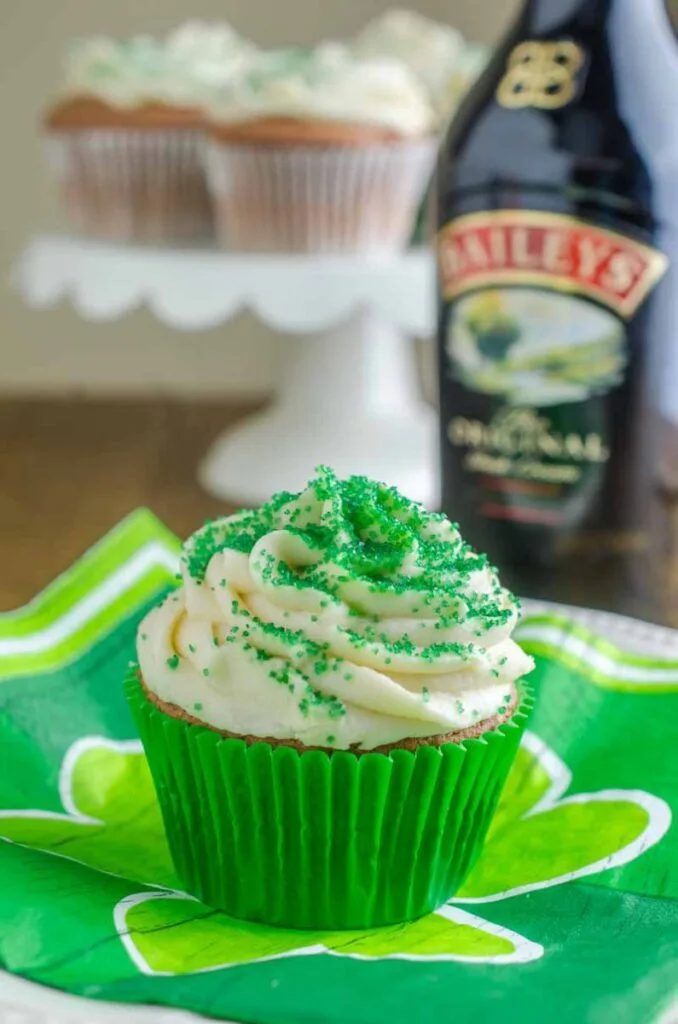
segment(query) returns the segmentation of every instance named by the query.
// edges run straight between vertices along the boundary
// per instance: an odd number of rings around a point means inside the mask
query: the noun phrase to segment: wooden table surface
[[[0,400],[0,610],[10,610],[29,600],[130,511],[146,505],[181,536],[186,536],[207,517],[233,510],[205,494],[196,483],[196,466],[212,440],[229,424],[253,408],[252,404],[234,404],[156,400]]]
[[[196,479],[196,467],[211,443],[227,426],[255,408],[256,404],[171,400],[87,400],[74,398],[61,400],[0,400],[0,612],[25,604],[133,509],[146,505],[182,538],[187,536],[207,518],[233,511],[233,507],[214,499],[201,490]],[[654,593],[661,593],[661,617],[641,604],[630,613],[678,626],[678,573],[669,571],[678,561],[669,555],[678,551],[678,515],[675,496],[657,519],[656,531],[666,556]],[[565,603],[595,606],[595,584],[584,579],[581,590],[553,596]]]

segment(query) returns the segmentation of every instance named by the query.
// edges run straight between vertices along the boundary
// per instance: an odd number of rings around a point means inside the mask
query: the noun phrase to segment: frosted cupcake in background
[[[212,93],[241,71],[256,51],[228,26],[188,22],[161,41],[143,35],[123,42],[102,36],[80,41],[72,47],[65,67],[65,81],[58,100],[45,115],[50,163],[56,174],[70,219],[85,234],[121,240],[202,240],[213,236],[213,213],[206,182],[202,154],[204,143],[204,107]]]
[[[414,73],[426,90],[436,118],[436,128],[439,133],[445,130],[468,91],[482,72],[489,58],[490,49],[481,44],[467,42],[456,28],[436,22],[412,11],[393,9],[369,22],[353,41],[352,47],[355,53],[364,57],[384,57],[401,61]],[[424,194],[418,213],[413,242],[427,242],[432,230],[429,221],[428,197]]]
[[[208,169],[221,241],[229,248],[256,251],[311,251],[315,252],[392,250],[404,246],[409,239],[419,200],[435,160],[435,115],[429,98],[419,79],[400,60],[361,58],[339,43],[325,43],[312,50],[292,49],[259,54],[245,73],[223,88],[211,111]]]

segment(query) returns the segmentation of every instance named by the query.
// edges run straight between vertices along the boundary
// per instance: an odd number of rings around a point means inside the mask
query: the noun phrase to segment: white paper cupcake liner
[[[318,147],[232,144],[212,141],[207,146],[208,179],[214,200],[218,235],[223,245],[232,250],[302,252],[373,251],[398,249],[409,243],[419,203],[430,176],[436,153],[436,140],[427,139],[357,147],[341,146]]]
[[[204,136],[200,131],[180,130],[152,130],[93,129],[52,132],[47,139],[47,154],[50,165],[58,181],[69,218],[80,232],[97,237],[124,241],[205,240],[214,237],[214,218],[204,170]]]

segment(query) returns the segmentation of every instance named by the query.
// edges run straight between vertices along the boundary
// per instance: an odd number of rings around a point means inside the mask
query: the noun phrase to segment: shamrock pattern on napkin
[[[507,964],[535,960],[545,952],[540,944],[492,922],[478,907],[533,890],[558,885],[627,863],[659,841],[670,825],[670,812],[664,801],[638,790],[606,790],[590,793],[570,793],[571,775],[563,761],[533,733],[527,732],[480,857],[457,897],[436,912],[410,923],[364,931],[322,932],[294,931],[239,921],[205,906],[180,890],[165,840],[161,817],[145,757],[138,741],[116,741],[100,737],[85,737],[71,745],[61,767],[59,788],[64,813],[38,810],[0,811],[0,838],[54,855],[49,867],[58,886],[64,858],[143,886],[142,890],[111,901],[111,911],[120,940],[137,968],[148,975],[185,974],[298,955],[325,954],[370,960],[389,958]]]

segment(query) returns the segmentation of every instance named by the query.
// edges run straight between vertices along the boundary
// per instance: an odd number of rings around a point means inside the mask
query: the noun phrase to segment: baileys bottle
[[[651,619],[678,623],[678,389],[678,81],[678,46],[663,0],[529,0],[454,121],[441,148],[437,176],[442,501],[445,513],[460,522],[464,535],[501,567],[513,589],[527,596],[624,611]]]

